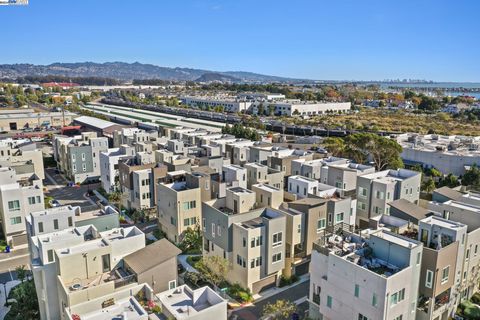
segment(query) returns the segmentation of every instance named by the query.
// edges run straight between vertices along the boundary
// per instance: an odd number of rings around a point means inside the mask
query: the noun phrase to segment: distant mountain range
[[[154,79],[178,81],[197,81],[206,82],[210,81],[235,82],[299,82],[305,80],[271,76],[248,72],[234,71],[221,72],[188,68],[177,68],[163,67],[150,64],[115,62],[98,63],[90,62],[80,62],[78,63],[55,63],[48,65],[18,64],[6,64],[0,65],[0,78],[6,78],[15,79],[20,77],[33,76],[54,76],[77,77],[100,77],[116,79],[126,81],[130,81],[134,79]]]

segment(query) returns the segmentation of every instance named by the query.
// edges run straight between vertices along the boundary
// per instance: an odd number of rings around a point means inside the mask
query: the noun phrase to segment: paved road
[[[246,307],[237,311],[232,312],[230,319],[243,320],[248,320],[259,319],[262,315],[263,309],[266,304],[275,302],[277,300],[283,299],[292,301],[296,301],[305,297],[308,296],[308,292],[310,284],[310,281],[306,281],[286,290],[258,302],[251,306]],[[306,306],[304,302],[298,306],[297,312],[301,315],[301,319],[304,314],[304,310],[308,309],[308,305]]]
[[[48,190],[47,194],[57,200],[61,205],[65,205],[80,206],[83,212],[90,211],[98,209],[98,206],[92,201],[84,197],[88,190],[93,190],[98,188],[100,184],[83,185],[79,187],[66,187],[67,181],[62,175],[55,172],[55,169],[49,167],[46,171],[46,181],[45,185]]]

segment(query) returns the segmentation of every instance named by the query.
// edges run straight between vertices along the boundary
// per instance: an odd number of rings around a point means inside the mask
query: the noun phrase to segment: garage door
[[[310,261],[306,261],[303,263],[299,264],[295,266],[295,274],[298,276],[300,276],[308,273],[309,271],[309,267]]]
[[[25,234],[21,234],[23,235],[18,235],[12,236],[12,240],[13,246],[14,247],[21,245],[27,244],[27,235]]]
[[[276,286],[276,275],[272,275],[272,276],[266,278],[252,284],[252,293],[255,294],[268,289],[272,288]]]

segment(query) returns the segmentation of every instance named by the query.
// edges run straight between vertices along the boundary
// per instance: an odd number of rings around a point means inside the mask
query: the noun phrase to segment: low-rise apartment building
[[[62,172],[75,183],[82,183],[88,180],[99,180],[100,176],[100,153],[108,150],[108,138],[104,137],[97,137],[96,132],[84,132],[79,136],[71,137],[59,136],[55,136],[52,141],[54,152],[54,157],[57,162],[58,169]]]
[[[42,150],[38,149],[36,143],[33,143],[27,140],[15,140],[8,138],[6,139],[0,140],[0,165],[3,167],[10,167],[17,171],[21,171],[25,165],[32,166],[35,174],[41,179],[45,178]]]
[[[201,209],[202,199],[202,193],[201,188],[198,184],[191,180],[187,179],[182,181],[177,181],[166,183],[159,183],[157,186],[157,205],[159,225],[162,231],[166,233],[167,238],[175,242],[179,242],[184,232],[189,228],[195,227],[200,221],[202,213]]]
[[[22,245],[27,243],[27,238],[25,220],[26,216],[31,212],[43,210],[45,206],[44,200],[42,180],[32,172],[20,176],[12,169],[8,167],[0,167],[0,213],[2,221],[2,230],[6,240],[9,245],[14,246]]]
[[[286,218],[281,211],[271,208],[256,208],[256,197],[255,192],[239,187],[232,187],[227,190],[227,197],[202,203],[202,224],[204,237],[203,256],[215,255],[223,257],[230,261],[231,267],[228,278],[231,283],[239,283],[243,288],[248,288],[254,293],[276,285],[285,266],[285,250]]]
[[[422,253],[423,246],[421,242],[386,231],[380,230],[374,231],[366,230],[361,235],[345,232],[339,235],[332,233],[327,233],[313,245],[311,268],[311,283],[309,299],[310,303],[310,317],[325,319],[370,319],[374,320],[389,319],[416,319],[416,313],[419,283],[421,273]]]
[[[110,192],[115,191],[115,187],[119,187],[119,172],[118,168],[119,166],[119,162],[124,159],[133,157],[135,154],[134,148],[127,145],[122,145],[118,148],[112,148],[100,153],[100,174],[102,187],[106,192]]]
[[[284,183],[284,172],[276,170],[270,168],[266,165],[258,163],[247,163],[243,166],[247,171],[247,188],[251,189],[252,185],[261,183],[263,184],[267,184],[271,185],[276,188],[280,188],[283,189]]]
[[[357,177],[357,224],[361,227],[368,227],[368,219],[373,216],[384,214],[389,214],[389,208],[388,203],[398,199],[404,199],[414,203],[418,203],[420,193],[421,173],[414,171],[402,169],[396,170],[385,170],[369,174],[362,175]]]

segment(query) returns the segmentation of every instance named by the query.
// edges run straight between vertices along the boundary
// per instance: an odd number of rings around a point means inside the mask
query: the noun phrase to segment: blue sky
[[[480,1],[476,0],[377,0],[275,0],[84,0],[31,0],[28,7],[0,7],[0,63],[25,63],[48,64],[53,62],[106,61],[144,62],[164,66],[201,68],[220,71],[237,70],[292,77],[318,79],[379,80],[397,78],[410,78],[443,81],[461,81],[480,82],[480,20],[478,16]]]

